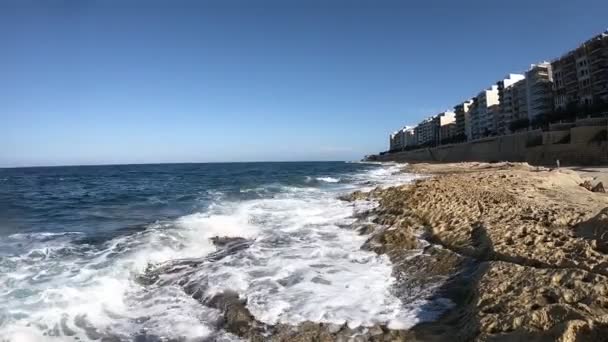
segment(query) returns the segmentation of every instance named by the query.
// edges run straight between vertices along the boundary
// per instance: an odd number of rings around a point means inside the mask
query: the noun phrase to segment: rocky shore
[[[434,175],[411,185],[374,191],[368,194],[356,193],[351,198],[375,197],[381,203],[376,212],[378,223],[389,228],[371,237],[376,247],[392,256],[397,269],[411,266],[412,261],[400,262],[396,256],[404,249],[415,247],[415,235],[421,235],[429,244],[424,254],[429,256],[414,266],[419,267],[421,280],[430,275],[447,275],[451,277],[435,295],[449,297],[456,305],[437,321],[416,325],[411,332],[414,340],[547,341],[608,341],[608,202],[608,195],[588,190],[591,179],[583,179],[574,171],[537,168],[524,164],[487,164],[466,163],[438,165],[422,164],[410,166],[408,171]]]
[[[426,175],[412,184],[349,194],[341,199],[348,201],[377,201],[379,206],[359,215],[354,229],[370,237],[362,248],[389,256],[394,266],[393,274],[397,280],[396,291],[409,300],[425,300],[424,311],[442,313],[407,330],[392,329],[385,325],[352,328],[342,325],[308,322],[295,326],[282,324],[268,325],[258,321],[247,309],[246,300],[235,293],[220,293],[211,298],[200,297],[204,290],[184,279],[184,289],[203,304],[220,310],[224,318],[216,323],[230,333],[251,341],[608,341],[608,194],[590,191],[600,189],[596,181],[570,170],[553,170],[521,164],[500,163],[494,164],[463,163],[438,165],[422,164],[408,166],[406,171]],[[212,257],[221,258],[233,249],[247,248],[246,240],[214,239],[219,251]],[[159,269],[148,275],[149,282],[155,282],[154,272],[173,272],[169,269]],[[171,265],[171,270],[188,265]]]

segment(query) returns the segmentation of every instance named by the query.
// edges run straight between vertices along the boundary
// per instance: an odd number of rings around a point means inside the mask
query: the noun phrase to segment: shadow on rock
[[[608,208],[603,208],[597,215],[586,221],[579,223],[573,227],[576,236],[592,241],[593,248],[602,253],[608,254]]]
[[[485,229],[480,223],[476,223],[471,235],[471,245],[475,249],[462,253],[453,250],[449,252],[442,249],[446,259],[451,254],[450,258],[458,257],[458,262],[451,262],[456,268],[453,275],[440,287],[436,290],[434,295],[427,304],[422,307],[422,313],[434,310],[435,302],[441,299],[449,299],[454,306],[434,321],[419,323],[411,330],[419,341],[469,341],[475,339],[480,333],[480,324],[477,313],[477,304],[479,297],[479,283],[489,266],[488,262],[493,254],[493,245]],[[427,241],[443,246],[447,245],[435,236],[429,236]],[[438,262],[445,262],[445,260],[438,260]],[[423,315],[420,319],[426,319]]]

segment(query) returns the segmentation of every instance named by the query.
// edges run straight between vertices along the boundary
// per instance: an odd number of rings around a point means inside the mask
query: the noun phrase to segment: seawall
[[[491,137],[464,143],[444,145],[437,147],[377,155],[369,159],[380,161],[416,162],[455,162],[468,161],[491,162],[500,161],[527,162],[534,165],[556,165],[556,160],[560,160],[560,165],[608,165],[608,144],[607,137],[608,119],[603,118],[581,120],[574,123],[553,125],[550,131],[534,130],[503,136]]]

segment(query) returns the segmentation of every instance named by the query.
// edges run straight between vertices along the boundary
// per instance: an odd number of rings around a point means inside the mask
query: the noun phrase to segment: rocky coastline
[[[409,185],[374,191],[368,194],[356,193],[353,198],[372,196],[381,203],[376,212],[378,223],[390,228],[372,237],[393,260],[396,268],[419,267],[421,278],[438,275],[450,277],[435,294],[451,299],[456,305],[436,321],[419,324],[411,329],[412,340],[431,341],[603,341],[608,339],[608,200],[606,194],[590,191],[591,179],[585,179],[573,171],[532,167],[526,164],[496,163],[461,163],[457,164],[419,164],[410,166],[407,171],[434,175]],[[415,240],[412,236],[422,236],[429,244],[425,249],[426,258],[414,266],[411,261],[401,262],[393,255],[414,246]],[[595,183],[591,188],[600,188]]]
[[[509,163],[460,163],[456,164],[420,164],[407,166],[407,172],[429,175],[411,184],[349,194],[341,198],[346,201],[375,201],[379,206],[360,214],[354,228],[370,237],[361,248],[388,255],[394,266],[393,273],[397,281],[396,288],[411,300],[413,292],[426,302],[428,312],[441,310],[441,314],[405,330],[393,329],[383,324],[365,327],[307,322],[295,326],[283,324],[268,325],[255,319],[247,308],[246,300],[231,292],[221,293],[209,299],[199,295],[205,291],[184,280],[184,289],[204,305],[218,309],[224,316],[217,324],[230,333],[250,341],[602,341],[608,340],[608,194],[590,191],[599,187],[594,181],[569,170],[553,170]],[[220,258],[232,249],[247,248],[247,241],[216,238],[214,242],[219,250],[214,257]],[[154,273],[187,266],[174,264],[169,268],[152,270],[147,277],[154,283]]]

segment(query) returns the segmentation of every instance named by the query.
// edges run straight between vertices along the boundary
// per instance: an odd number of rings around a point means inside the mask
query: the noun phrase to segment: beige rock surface
[[[584,181],[575,171],[537,168],[524,164],[501,163],[497,164],[463,163],[438,165],[419,164],[408,167],[410,172],[431,173],[434,177],[419,181],[411,186],[396,187],[375,192],[381,204],[378,210],[378,222],[396,228],[383,233],[397,237],[414,232],[424,232],[427,240],[476,263],[468,269],[451,270],[456,274],[470,273],[456,283],[446,284],[446,293],[450,293],[457,306],[438,322],[420,325],[414,329],[421,340],[444,340],[450,336],[452,340],[589,341],[608,340],[608,226],[608,195],[600,193],[593,193],[579,185]],[[394,240],[384,237],[389,245]]]

